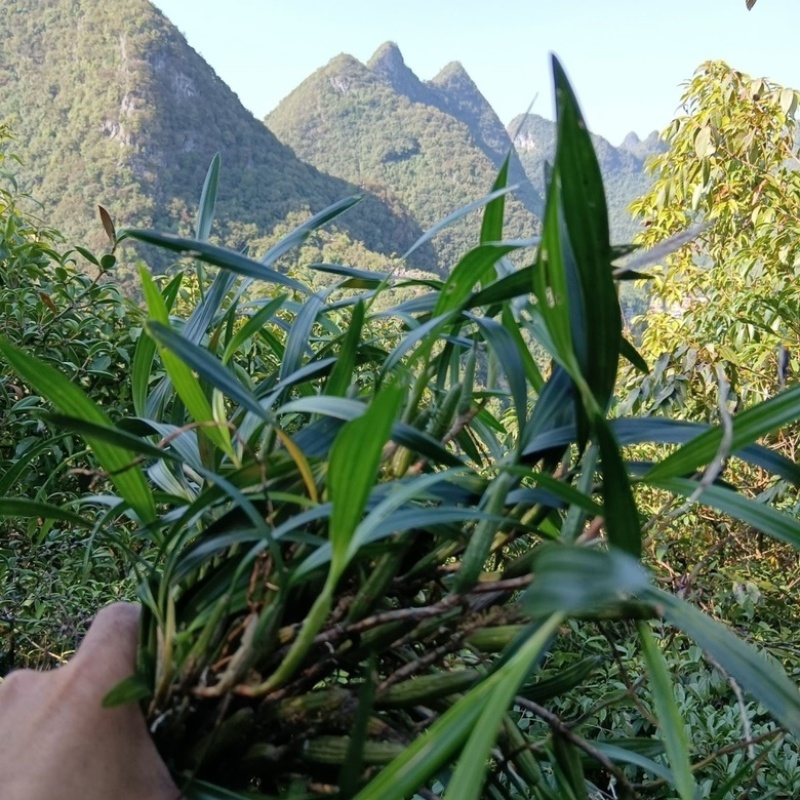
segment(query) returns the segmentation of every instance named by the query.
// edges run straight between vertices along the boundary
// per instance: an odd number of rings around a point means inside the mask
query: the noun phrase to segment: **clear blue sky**
[[[800,0],[759,0],[750,13],[742,0],[456,0],[228,0],[154,0],[157,4],[253,113],[261,119],[303,79],[340,52],[346,52],[365,62],[384,40],[397,41],[408,66],[422,79],[431,79],[448,61],[460,60],[504,123],[525,110],[538,93],[533,111],[552,117],[548,52],[558,55],[570,76],[591,128],[617,144],[630,129],[642,135],[664,127],[672,118],[681,96],[680,86],[704,60],[722,58],[739,70],[800,89]]]

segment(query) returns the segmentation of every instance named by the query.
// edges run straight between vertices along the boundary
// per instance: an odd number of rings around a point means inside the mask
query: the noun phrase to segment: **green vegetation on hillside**
[[[121,225],[138,225],[188,233],[197,214],[196,200],[211,156],[220,151],[225,168],[219,191],[216,235],[234,249],[243,246],[256,232],[263,236],[290,213],[313,213],[359,190],[300,161],[242,106],[234,94],[188,44],[174,26],[146,0],[121,0],[112,4],[94,0],[0,0],[0,115],[16,132],[15,150],[23,161],[16,174],[20,185],[40,200],[49,223],[76,240],[103,246],[95,224],[97,204],[103,204]],[[392,211],[374,197],[369,197],[340,221],[343,230],[375,252],[401,255],[422,233],[418,223],[400,209]],[[420,265],[433,256],[425,247],[417,255]]]
[[[423,83],[407,68],[394,44],[383,45],[366,66],[348,55],[340,55],[301,84],[265,119],[268,126],[302,158],[324,171],[374,191],[394,207],[408,211],[425,229],[434,225],[458,207],[466,205],[487,193],[511,144],[489,106],[460,66],[451,66],[429,83]],[[542,202],[525,180],[517,159],[513,155],[511,183],[518,179],[527,185],[508,203],[508,238],[527,238],[536,231]],[[473,223],[467,218],[443,232],[433,240],[440,262],[435,266],[443,275],[453,268],[460,253],[475,244]]]

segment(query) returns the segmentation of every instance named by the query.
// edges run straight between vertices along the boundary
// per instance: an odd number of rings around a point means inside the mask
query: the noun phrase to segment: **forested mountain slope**
[[[638,230],[638,226],[627,210],[628,205],[635,199],[645,194],[651,185],[651,179],[644,169],[647,157],[664,151],[665,145],[654,131],[643,141],[634,133],[629,134],[620,146],[616,147],[603,137],[593,134],[592,138],[602,173],[607,197],[613,242],[629,242]],[[527,174],[537,191],[544,192],[545,172],[545,162],[552,162],[555,153],[556,133],[556,123],[535,114],[516,116],[509,124],[507,129],[513,140]]]
[[[450,64],[430,82],[421,82],[405,64],[396,44],[384,43],[366,65],[342,53],[308,78],[265,119],[268,126],[302,158],[324,171],[375,191],[395,208],[411,213],[424,228],[435,224],[455,209],[488,193],[511,143],[496,115],[459,63]],[[507,237],[529,236],[537,230],[541,199],[527,180],[518,158],[512,157],[509,182],[524,184],[511,201]],[[474,242],[475,226],[463,221],[433,240],[443,269],[450,268],[455,257]]]
[[[219,235],[235,247],[269,231],[289,214],[299,219],[359,190],[340,179],[331,178],[302,162],[247,110],[165,16],[145,0],[0,0],[0,120],[8,123],[17,136],[13,149],[24,159],[18,175],[20,185],[43,203],[43,217],[70,237],[96,244],[102,241],[94,207],[104,204],[121,225],[134,224],[189,232],[206,171],[214,153],[220,151],[223,163],[218,204]],[[387,254],[404,252],[422,231],[399,206],[392,212],[376,198],[369,198],[342,218],[341,227],[372,249]],[[430,249],[419,254],[421,263],[433,257]]]

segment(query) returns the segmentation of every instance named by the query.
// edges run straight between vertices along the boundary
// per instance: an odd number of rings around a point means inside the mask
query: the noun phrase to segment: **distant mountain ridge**
[[[0,0],[0,120],[7,122],[16,135],[15,148],[25,162],[18,179],[43,205],[43,217],[77,241],[103,242],[95,211],[97,203],[105,205],[122,225],[152,226],[165,230],[191,231],[203,178],[215,151],[222,155],[217,234],[236,248],[265,233],[289,214],[301,219],[359,190],[348,182],[325,175],[301,161],[247,110],[162,13],[145,0],[116,0],[112,5],[101,0]],[[422,233],[418,223],[372,196],[343,216],[339,226],[373,250],[387,254],[404,252]]]
[[[8,123],[17,137],[12,149],[24,159],[16,177],[22,187],[42,203],[41,217],[76,243],[102,248],[106,239],[96,216],[96,205],[106,205],[119,226],[144,226],[191,235],[204,176],[214,153],[221,152],[222,166],[214,236],[239,249],[299,222],[349,194],[364,193],[367,198],[336,222],[336,229],[380,258],[404,252],[429,228],[458,208],[488,194],[504,159],[509,156],[509,183],[518,186],[507,202],[506,238],[527,238],[539,229],[544,189],[543,161],[553,156],[555,124],[532,114],[520,127],[519,117],[506,128],[460,63],[451,61],[432,80],[421,81],[407,65],[396,43],[385,42],[365,65],[351,56],[340,54],[299,85],[263,122],[254,118],[162,13],[145,0],[0,0],[0,122]],[[618,149],[595,136],[617,240],[630,237],[633,228],[620,209],[650,185],[642,170],[645,157],[662,146],[652,135],[643,141],[631,134]],[[447,274],[466,249],[476,244],[478,211],[442,232],[412,255],[409,265]]]
[[[300,84],[264,121],[300,157],[324,171],[367,188],[408,211],[427,229],[456,209],[488,193],[506,154],[511,151],[509,183],[521,185],[508,204],[508,237],[531,236],[538,228],[543,199],[530,184],[500,120],[459,63],[448,64],[432,81],[422,82],[407,66],[396,44],[389,42],[380,47],[366,65],[346,54],[339,55]],[[448,270],[465,248],[474,245],[475,224],[462,221],[433,240],[439,259],[439,269]]]
[[[652,180],[645,168],[646,160],[651,156],[665,151],[666,145],[655,131],[642,141],[636,133],[629,133],[617,148],[602,136],[591,134],[603,177],[608,205],[612,239],[614,243],[630,242],[640,228],[627,209],[629,204],[649,190]],[[554,160],[557,127],[555,122],[534,114],[518,115],[510,121],[507,129],[527,174],[536,190],[542,194],[545,190],[545,164]]]
[[[367,63],[367,67],[377,75],[385,77],[398,92],[417,102],[421,102],[435,107],[465,124],[473,135],[475,142],[498,171],[508,153],[510,154],[509,183],[519,185],[517,193],[527,208],[539,216],[543,209],[543,197],[532,188],[506,130],[498,116],[459,61],[450,62],[433,78],[427,82],[420,81],[406,65],[398,46],[393,42],[385,42]]]

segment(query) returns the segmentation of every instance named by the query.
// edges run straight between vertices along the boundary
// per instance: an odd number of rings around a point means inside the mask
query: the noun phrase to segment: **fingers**
[[[104,683],[121,681],[135,672],[140,614],[140,609],[138,605],[127,603],[116,603],[100,610],[93,621],[87,634],[70,664],[85,673],[101,669]]]

